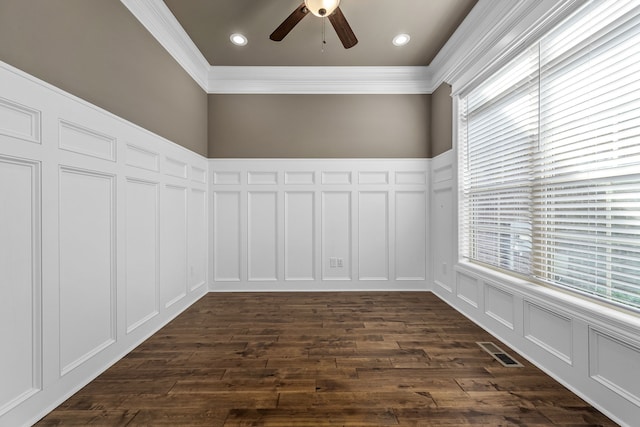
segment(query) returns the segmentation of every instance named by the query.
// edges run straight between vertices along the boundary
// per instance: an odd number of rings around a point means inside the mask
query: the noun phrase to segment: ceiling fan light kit
[[[307,9],[314,15],[318,17],[324,17],[333,14],[338,7],[341,0],[305,0],[304,3]]]
[[[270,36],[270,39],[274,41],[280,41],[307,15],[311,12],[311,14],[320,17],[327,17],[332,25],[344,47],[348,49],[356,45],[358,41],[339,6],[341,0],[304,0],[304,2],[293,11],[276,29]]]

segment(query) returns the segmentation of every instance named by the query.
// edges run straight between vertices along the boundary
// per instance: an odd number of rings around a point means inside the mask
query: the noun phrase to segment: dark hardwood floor
[[[490,426],[613,426],[617,425],[430,293],[385,292],[381,293],[291,293],[209,294],[40,421],[41,426],[59,425],[286,426],[443,426],[485,425]],[[477,346],[476,341],[493,341],[525,365],[521,368],[505,368]]]

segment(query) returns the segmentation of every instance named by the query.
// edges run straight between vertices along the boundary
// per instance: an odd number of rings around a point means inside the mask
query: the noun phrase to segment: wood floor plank
[[[210,293],[41,420],[37,425],[174,426],[401,426],[405,427],[526,425],[531,426],[616,426],[612,421],[430,293],[413,292],[285,293]],[[523,368],[505,368],[476,345],[476,341],[492,341],[523,363]]]

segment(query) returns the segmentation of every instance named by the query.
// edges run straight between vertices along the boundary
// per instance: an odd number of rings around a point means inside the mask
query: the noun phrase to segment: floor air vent
[[[517,361],[497,346],[491,342],[477,342],[477,344],[505,367],[523,367],[523,365]]]

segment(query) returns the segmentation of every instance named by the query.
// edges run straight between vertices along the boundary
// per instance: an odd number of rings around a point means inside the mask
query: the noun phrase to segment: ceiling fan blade
[[[270,39],[274,41],[279,41],[283,40],[286,35],[308,14],[308,10],[304,2],[290,14],[270,36]]]
[[[356,45],[358,41],[340,8],[339,7],[328,17],[344,47],[348,49]]]

